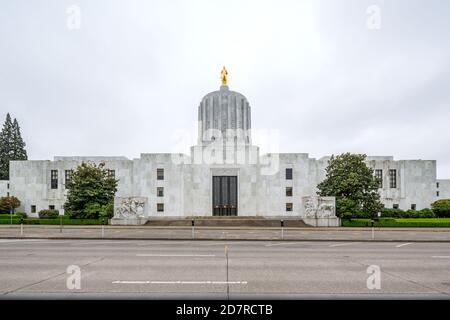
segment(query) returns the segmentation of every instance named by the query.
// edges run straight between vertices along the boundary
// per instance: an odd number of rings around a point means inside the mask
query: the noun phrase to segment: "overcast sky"
[[[252,105],[252,125],[255,131],[277,132],[280,139],[279,145],[263,147],[263,151],[308,153],[317,158],[334,153],[355,152],[376,156],[392,155],[397,159],[434,159],[438,161],[438,178],[450,178],[450,1],[375,0],[283,1],[166,0],[124,1],[0,0],[0,115],[2,123],[7,111],[19,120],[30,159],[51,159],[56,155],[90,155],[139,157],[140,153],[165,152],[186,152],[196,140],[197,107],[204,95],[220,87],[220,70],[224,64],[229,70],[229,89],[243,93]],[[80,29],[76,23],[76,15],[70,5],[80,9]],[[366,12],[371,4],[381,10],[381,21],[375,11]],[[180,131],[184,138],[180,144]]]

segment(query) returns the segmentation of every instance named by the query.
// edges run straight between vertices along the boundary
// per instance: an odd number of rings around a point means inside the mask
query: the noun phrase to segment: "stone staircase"
[[[172,218],[157,218],[149,219],[145,224],[145,226],[150,226],[155,227],[159,226],[168,227],[192,227],[192,220],[194,220],[196,227],[275,227],[281,227],[281,220],[284,220],[284,227],[289,228],[289,227],[293,228],[312,227],[300,219],[286,218],[274,218],[252,217],[187,217],[178,219]]]

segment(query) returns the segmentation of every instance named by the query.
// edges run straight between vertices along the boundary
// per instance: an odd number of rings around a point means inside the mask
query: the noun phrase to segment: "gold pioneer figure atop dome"
[[[227,79],[228,73],[225,67],[226,66],[224,66],[221,72],[221,78],[222,86],[227,86]]]

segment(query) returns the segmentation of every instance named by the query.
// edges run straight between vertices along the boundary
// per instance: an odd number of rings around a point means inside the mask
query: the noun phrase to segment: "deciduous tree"
[[[339,216],[346,214],[357,215],[363,213],[373,216],[383,208],[378,191],[379,185],[379,180],[374,175],[373,169],[369,168],[366,163],[366,155],[345,153],[337,156],[332,156],[326,169],[326,179],[318,185],[318,195],[323,196],[332,196],[336,197],[336,211]]]
[[[104,208],[112,205],[117,188],[118,180],[111,176],[104,163],[100,163],[99,165],[87,163],[83,163],[72,172],[69,182],[66,184],[67,194],[67,200],[65,204],[65,209],[71,218],[83,218],[98,219]],[[98,207],[99,211],[93,211],[92,207]]]

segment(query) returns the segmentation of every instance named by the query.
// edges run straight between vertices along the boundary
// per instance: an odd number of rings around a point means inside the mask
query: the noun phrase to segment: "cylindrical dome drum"
[[[198,110],[199,134],[198,138],[199,144],[205,145],[218,139],[222,139],[227,142],[232,141],[247,145],[251,145],[251,109],[246,97],[239,93],[229,90],[228,86],[222,86],[219,91],[215,91],[208,94],[202,99]]]

